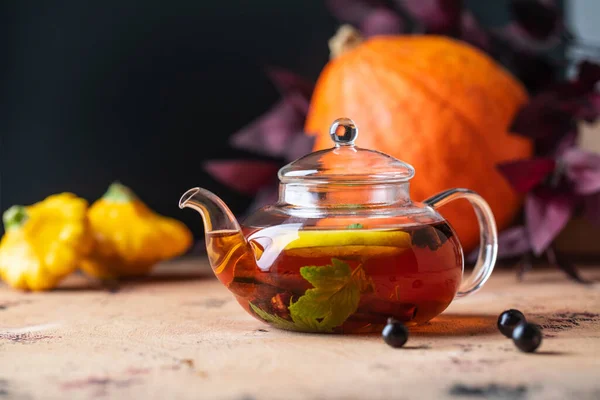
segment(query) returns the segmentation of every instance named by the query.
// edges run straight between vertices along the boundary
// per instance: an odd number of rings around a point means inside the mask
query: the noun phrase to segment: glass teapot
[[[497,253],[497,233],[493,215],[487,203],[478,194],[466,189],[450,189],[420,203],[411,201],[409,194],[409,181],[414,175],[414,167],[383,153],[354,146],[359,131],[352,120],[342,117],[332,124],[330,134],[335,146],[303,156],[280,169],[278,174],[280,181],[278,202],[264,207],[252,214],[240,225],[223,201],[210,191],[199,188],[189,189],[180,199],[179,208],[190,207],[199,212],[203,218],[208,259],[216,276],[235,296],[240,305],[254,317],[278,328],[306,332],[341,333],[380,332],[390,316],[410,326],[425,323],[444,311],[454,298],[474,293],[486,282],[494,267]],[[479,256],[470,278],[463,282],[464,257],[462,248],[452,227],[435,209],[461,197],[471,202],[477,215],[481,232]]]

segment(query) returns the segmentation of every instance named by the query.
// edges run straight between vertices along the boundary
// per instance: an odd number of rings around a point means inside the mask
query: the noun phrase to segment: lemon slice
[[[384,256],[399,254],[410,247],[411,243],[410,234],[401,231],[379,230],[309,230],[305,231],[298,231],[295,238],[287,242],[283,249],[289,256],[318,257],[350,257],[354,258]]]
[[[284,249],[290,249],[312,247],[335,246],[367,246],[371,245],[378,246],[409,247],[411,242],[410,236],[407,232],[386,230],[306,230],[297,232],[297,238],[288,242]]]

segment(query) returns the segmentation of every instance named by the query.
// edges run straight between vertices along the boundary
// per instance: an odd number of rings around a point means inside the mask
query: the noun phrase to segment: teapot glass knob
[[[354,146],[354,142],[358,135],[358,129],[354,121],[348,118],[339,118],[331,125],[330,130],[330,135],[336,146],[336,147],[343,146]]]

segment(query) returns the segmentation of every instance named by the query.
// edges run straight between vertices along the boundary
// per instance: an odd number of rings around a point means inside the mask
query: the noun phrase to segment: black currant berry
[[[501,313],[497,321],[497,326],[499,330],[502,334],[508,338],[512,338],[512,333],[516,326],[523,322],[526,322],[526,319],[523,313],[517,310],[513,309],[509,309]]]
[[[385,342],[390,346],[396,348],[402,347],[408,340],[409,332],[407,328],[403,323],[392,318],[389,318],[387,324],[382,331],[382,335]]]
[[[514,343],[521,351],[526,352],[534,352],[540,345],[542,341],[542,335],[541,331],[537,325],[530,323],[524,322],[516,326],[512,334],[512,338]]]

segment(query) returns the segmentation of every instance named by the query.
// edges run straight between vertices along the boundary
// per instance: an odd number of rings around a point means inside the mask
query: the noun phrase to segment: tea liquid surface
[[[208,255],[216,275],[235,295],[239,303],[253,316],[279,328],[299,331],[341,333],[380,332],[389,317],[394,317],[410,326],[426,322],[446,309],[454,297],[461,282],[463,263],[462,250],[451,228],[444,222],[399,229],[373,230],[359,228],[343,230],[297,230],[284,226],[261,229],[244,229],[244,235],[250,240],[247,246],[239,232],[214,232],[207,236]]]

